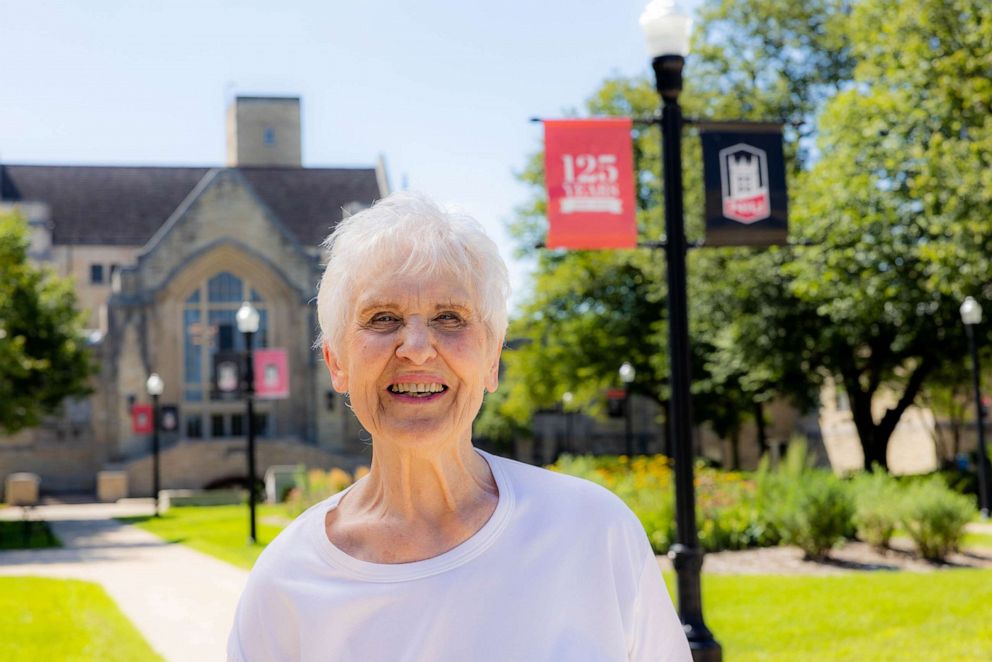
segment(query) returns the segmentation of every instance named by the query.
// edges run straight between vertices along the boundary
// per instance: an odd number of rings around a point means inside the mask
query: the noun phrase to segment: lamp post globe
[[[260,320],[260,315],[257,309],[248,301],[244,301],[236,313],[236,322],[239,331],[243,333],[254,333],[258,331]]]
[[[985,439],[983,408],[981,395],[980,374],[980,367],[976,335],[973,328],[982,322],[982,306],[972,297],[968,295],[960,307],[960,314],[965,327],[971,357],[973,385],[976,416],[977,450],[978,457],[977,462],[979,505],[983,518],[988,518],[992,507],[992,486],[989,474],[989,463]]]
[[[152,454],[153,458],[152,481],[152,488],[154,503],[154,516],[158,517],[160,513],[159,506],[160,478],[160,462],[159,427],[160,413],[159,398],[164,390],[164,383],[162,379],[157,373],[153,372],[147,379],[145,384],[147,393],[151,396],[153,405],[152,436]]]
[[[669,421],[674,463],[676,502],[676,542],[668,552],[677,573],[679,612],[695,661],[714,662],[722,661],[722,650],[703,620],[701,596],[701,571],[703,556],[699,546],[696,524],[691,427],[688,314],[686,272],[687,245],[684,226],[681,145],[683,118],[678,99],[682,89],[684,60],[689,53],[692,19],[680,10],[672,0],[650,0],[639,19],[656,78],[656,88],[663,102],[660,120],[662,139],[663,165],[666,269],[667,275],[670,382]]]
[[[260,323],[260,314],[250,301],[244,301],[236,313],[236,324],[244,339],[244,362],[245,366],[244,381],[244,390],[246,406],[247,458],[247,477],[249,516],[249,543],[253,544],[257,541],[255,500],[256,470],[254,395],[255,390],[252,345],[253,334],[258,331]]]
[[[972,326],[982,323],[983,311],[981,305],[971,296],[967,296],[959,308],[963,324]]]
[[[624,362],[619,369],[619,375],[622,382],[628,385],[633,382],[636,376],[636,370],[629,362]]]
[[[645,38],[648,53],[653,57],[657,57],[665,55],[676,55],[684,57],[689,54],[690,47],[689,40],[691,34],[692,18],[679,10],[676,3],[672,0],[652,0],[645,7],[639,19],[640,25]]]
[[[153,373],[146,379],[146,389],[149,395],[154,396],[159,396],[163,393],[164,387],[164,383],[161,377],[157,373]]]

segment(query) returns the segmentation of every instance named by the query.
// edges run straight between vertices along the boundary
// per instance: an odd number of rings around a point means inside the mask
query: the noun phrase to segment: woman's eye
[[[461,316],[453,312],[443,312],[436,316],[434,320],[446,325],[460,325],[463,321]]]
[[[393,314],[385,313],[381,313],[373,316],[370,320],[369,324],[380,326],[394,324],[398,322],[399,318]]]

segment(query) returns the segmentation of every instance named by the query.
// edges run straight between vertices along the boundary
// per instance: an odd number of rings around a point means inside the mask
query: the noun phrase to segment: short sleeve
[[[297,611],[280,588],[281,583],[268,573],[273,564],[262,563],[260,558],[250,575],[235,612],[234,622],[228,638],[227,651],[227,662],[264,662],[301,659],[299,643],[296,636],[300,628],[296,618]]]
[[[637,587],[628,657],[631,662],[691,662],[692,658],[686,637],[665,585],[656,559],[653,553],[648,553],[642,566]]]

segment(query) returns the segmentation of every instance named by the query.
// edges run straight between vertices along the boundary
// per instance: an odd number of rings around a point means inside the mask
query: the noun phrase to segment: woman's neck
[[[438,448],[426,446],[414,448],[394,446],[384,442],[375,442],[370,474],[347,495],[347,511],[364,517],[395,524],[426,525],[477,520],[480,509],[492,512],[498,499],[498,491],[488,463],[472,446],[468,437],[463,442]]]

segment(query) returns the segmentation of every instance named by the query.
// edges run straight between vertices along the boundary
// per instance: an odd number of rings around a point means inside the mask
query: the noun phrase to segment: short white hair
[[[465,213],[444,210],[422,193],[396,192],[380,200],[370,207],[342,220],[323,243],[328,261],[318,287],[317,308],[321,335],[316,344],[328,343],[333,350],[339,350],[358,289],[388,268],[395,274],[412,277],[438,276],[455,278],[456,282],[468,284],[481,320],[495,339],[503,339],[507,325],[507,301],[510,291],[508,271],[496,244],[474,218]]]

